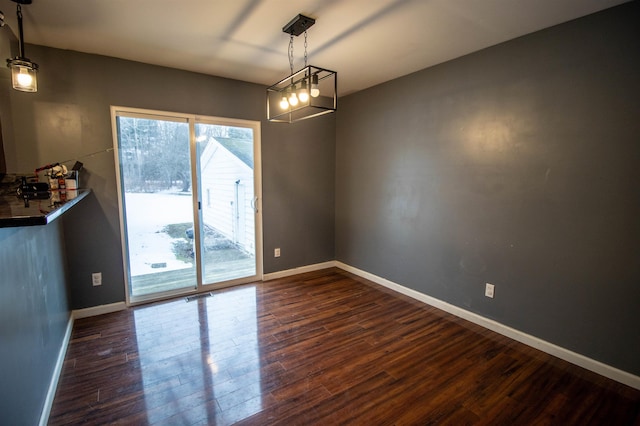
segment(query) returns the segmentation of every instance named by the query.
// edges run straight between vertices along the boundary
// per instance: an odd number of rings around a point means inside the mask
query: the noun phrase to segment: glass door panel
[[[174,120],[117,115],[118,149],[122,208],[129,293],[130,298],[143,298],[148,295],[184,289],[193,289],[197,288],[196,264],[194,257],[193,246],[188,238],[188,232],[194,228],[193,199],[191,187],[190,134],[188,120]]]
[[[256,251],[256,206],[254,158],[254,129],[250,127],[241,127],[198,121],[195,126],[197,149],[197,172],[200,191],[199,229],[201,257],[201,271],[203,284],[213,284],[248,277],[253,277],[257,274]]]

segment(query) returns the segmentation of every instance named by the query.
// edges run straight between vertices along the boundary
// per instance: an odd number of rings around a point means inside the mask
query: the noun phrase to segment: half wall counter
[[[88,195],[91,191],[88,189],[78,189],[76,190],[54,190],[41,193],[24,193],[20,194],[14,191],[13,194],[5,192],[0,196],[0,228],[13,227],[46,225],[56,219],[78,203]]]
[[[64,233],[64,214],[90,194],[91,190],[75,190],[71,191],[49,190],[18,192],[16,182],[0,186],[0,337],[0,376],[2,380],[0,391],[0,424],[45,424],[49,411],[73,322],[70,304],[70,289]]]

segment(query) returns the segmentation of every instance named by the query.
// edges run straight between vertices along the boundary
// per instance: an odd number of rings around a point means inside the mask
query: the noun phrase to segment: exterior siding
[[[246,164],[215,140],[212,140],[205,149],[202,155],[201,172],[201,185],[203,197],[202,213],[204,225],[215,229],[237,245],[251,254],[255,254],[254,237],[255,227],[252,203],[254,191],[254,185],[253,170]]]

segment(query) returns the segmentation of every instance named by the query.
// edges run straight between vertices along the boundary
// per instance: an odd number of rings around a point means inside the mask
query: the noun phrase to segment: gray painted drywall
[[[31,45],[27,45],[28,56],[40,65],[38,93],[30,94],[10,90],[8,106],[1,105],[5,151],[8,172],[29,172],[47,163],[78,159],[84,163],[80,186],[91,188],[94,194],[70,213],[75,218],[75,226],[67,228],[65,238],[73,244],[69,258],[72,308],[76,309],[124,301],[125,297],[114,159],[112,149],[110,105],[142,108],[262,121],[263,220],[265,256],[264,273],[322,262],[334,258],[335,117],[330,116],[291,125],[265,122],[265,87],[259,85],[106,57]],[[94,288],[91,283],[91,272],[103,272],[103,286]],[[273,247],[281,247],[281,259],[273,259]]]
[[[343,98],[337,119],[336,212],[336,255],[338,260],[634,374],[640,374],[640,203],[640,25],[640,2],[631,3],[529,35]],[[485,282],[496,284],[495,299],[484,297]]]
[[[12,58],[16,56],[15,48],[17,44],[17,40],[9,25],[0,26],[0,58]],[[8,91],[11,84],[11,74],[9,68],[0,65],[0,88],[0,111],[6,111],[9,109],[8,96],[7,97],[4,92]],[[3,134],[7,131],[2,131],[2,121],[7,119],[4,115],[0,115],[0,180],[6,171],[7,171],[5,157]]]
[[[335,170],[335,118],[333,114],[289,125],[287,124],[273,125],[262,131],[263,135],[274,141],[278,139],[278,150],[263,149],[263,163],[273,165],[268,177],[263,180],[263,189],[268,196],[264,196],[264,211],[268,218],[264,225],[265,243],[265,271],[274,272],[334,260]],[[281,125],[287,126],[287,139],[280,139],[274,131],[281,131]],[[281,257],[274,258],[274,248],[281,248]]]
[[[68,296],[62,220],[59,219],[45,226],[10,228],[0,228],[0,423],[14,425],[33,425],[38,424],[70,315]]]

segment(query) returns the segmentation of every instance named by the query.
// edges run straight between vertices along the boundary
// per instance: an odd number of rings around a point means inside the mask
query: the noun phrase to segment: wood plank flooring
[[[640,392],[585,370],[342,271],[331,269],[217,291],[212,296],[187,303],[182,299],[142,306],[124,311],[76,321],[50,418],[50,425],[80,424],[185,425],[425,425],[429,424],[472,425],[640,425]]]

